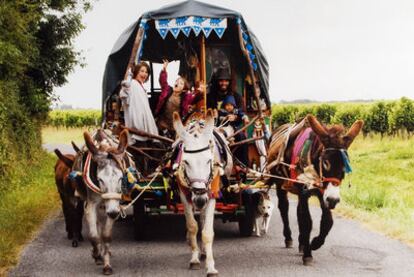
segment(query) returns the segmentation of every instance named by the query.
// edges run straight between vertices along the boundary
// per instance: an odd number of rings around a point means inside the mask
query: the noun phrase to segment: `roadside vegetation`
[[[0,157],[0,275],[4,274],[9,267],[15,263],[19,249],[32,235],[50,211],[57,205],[56,196],[52,180],[52,159],[42,150],[41,129],[46,120],[51,102],[57,98],[53,92],[55,87],[64,85],[67,81],[67,76],[75,66],[82,64],[81,53],[74,49],[74,39],[83,29],[82,16],[90,7],[90,0],[48,1],[44,0],[34,1],[15,0],[17,1],[2,1],[0,7]]]
[[[56,158],[42,151],[36,154],[37,159],[33,159],[25,164],[20,164],[15,169],[13,176],[7,184],[10,187],[0,192],[0,276],[4,276],[8,268],[14,266],[18,261],[19,254],[26,242],[33,238],[40,225],[50,216],[51,212],[57,210],[60,203],[54,182],[54,173],[53,169]]]

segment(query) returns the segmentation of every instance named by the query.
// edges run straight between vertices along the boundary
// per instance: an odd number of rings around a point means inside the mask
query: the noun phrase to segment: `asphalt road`
[[[314,261],[313,266],[303,266],[301,257],[298,253],[296,240],[293,249],[284,248],[280,217],[277,209],[272,218],[269,233],[262,237],[242,238],[238,236],[238,227],[236,223],[222,223],[220,219],[215,220],[215,239],[213,248],[217,267],[221,276],[414,276],[414,250],[398,241],[387,238],[383,235],[371,232],[363,228],[359,223],[336,216],[333,228],[327,239],[326,244],[319,250],[313,253]],[[189,271],[190,250],[185,241],[185,225],[184,218],[180,216],[154,216],[148,226],[151,230],[151,235],[146,242],[133,241],[133,226],[130,220],[118,221],[115,226],[112,247],[112,263],[115,276],[205,276],[205,270]],[[24,249],[19,265],[11,272],[9,276],[100,276],[102,267],[94,264],[90,254],[91,248],[88,241],[82,242],[78,248],[72,248],[70,241],[65,238],[63,216],[59,214],[44,225],[37,238]],[[319,224],[319,208],[311,208],[314,215],[314,234],[316,234]],[[297,238],[297,228],[294,209],[290,208],[293,235]],[[86,229],[83,233],[86,238]]]

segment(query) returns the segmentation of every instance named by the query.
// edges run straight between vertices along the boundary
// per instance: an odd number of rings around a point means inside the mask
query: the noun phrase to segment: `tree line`
[[[275,128],[285,123],[298,121],[310,113],[315,115],[319,120],[325,124],[342,124],[346,127],[350,127],[355,120],[359,119],[363,119],[365,123],[362,131],[366,135],[370,133],[376,133],[382,136],[387,135],[394,135],[405,134],[412,135],[414,131],[414,101],[408,98],[404,97],[394,101],[379,101],[367,103],[345,103],[323,104],[275,104],[272,108],[272,121]]]

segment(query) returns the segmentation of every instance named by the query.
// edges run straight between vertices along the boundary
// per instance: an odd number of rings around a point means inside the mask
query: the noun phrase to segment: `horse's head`
[[[340,192],[339,187],[346,173],[351,170],[347,150],[355,138],[359,133],[363,126],[363,120],[356,120],[349,130],[345,134],[343,126],[335,125],[329,128],[324,126],[312,115],[308,115],[307,120],[314,133],[317,135],[320,141],[323,146],[321,151],[317,158],[316,167],[318,169],[322,179],[323,187],[322,186],[324,204],[328,208],[333,209],[340,200]]]
[[[91,152],[93,161],[97,164],[96,177],[101,191],[101,195],[104,200],[106,214],[112,218],[116,218],[120,212],[119,199],[120,201],[121,188],[124,171],[123,162],[128,141],[128,131],[126,130],[122,131],[120,135],[118,147],[113,147],[105,143],[102,137],[105,135],[101,129],[98,133],[97,138],[102,141],[97,147],[88,132],[84,132],[84,137],[88,150]]]
[[[189,188],[191,192],[191,199],[196,208],[200,210],[204,208],[209,198],[209,192],[210,186],[213,176],[213,169],[214,155],[212,150],[212,146],[214,123],[213,115],[211,110],[209,110],[203,127],[199,126],[188,130],[184,127],[178,114],[179,113],[174,113],[174,127],[177,134],[182,143],[183,150],[182,151],[181,165],[183,172],[183,180]]]

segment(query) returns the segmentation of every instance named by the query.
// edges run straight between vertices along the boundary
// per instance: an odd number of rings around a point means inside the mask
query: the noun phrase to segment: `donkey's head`
[[[102,194],[101,195],[104,200],[106,214],[112,218],[116,218],[120,211],[119,203],[121,192],[121,188],[124,171],[123,161],[128,141],[128,130],[123,130],[120,135],[118,147],[117,148],[101,142],[97,147],[88,132],[84,132],[84,138],[88,149],[92,154],[92,160],[97,164],[96,176]],[[102,140],[102,136],[105,135],[101,129],[98,133],[97,138]]]
[[[213,169],[214,155],[212,149],[214,122],[212,111],[209,109],[203,128],[199,123],[199,126],[190,130],[188,130],[184,127],[178,114],[179,113],[174,113],[174,127],[177,134],[183,145],[183,149],[181,163],[184,181],[191,191],[191,199],[197,209],[203,209],[205,206],[209,198],[209,190],[213,175]]]
[[[322,190],[324,203],[327,208],[333,209],[340,200],[340,193],[339,186],[345,175],[347,173],[351,171],[351,169],[347,150],[355,138],[359,133],[363,126],[363,120],[356,120],[349,130],[345,134],[343,126],[335,125],[329,128],[324,126],[312,115],[308,115],[307,120],[310,126],[319,139],[323,146],[316,168],[318,168],[322,179],[323,185]]]

